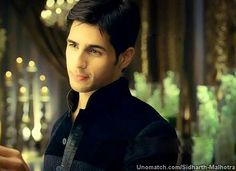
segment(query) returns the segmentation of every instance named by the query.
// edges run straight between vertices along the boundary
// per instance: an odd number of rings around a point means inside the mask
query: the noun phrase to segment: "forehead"
[[[80,22],[81,21],[74,21],[71,26],[70,31],[68,37],[68,39],[70,39],[79,43],[83,43],[92,44],[96,43],[106,45],[110,45],[109,38],[108,34],[105,32],[100,30],[98,26]]]

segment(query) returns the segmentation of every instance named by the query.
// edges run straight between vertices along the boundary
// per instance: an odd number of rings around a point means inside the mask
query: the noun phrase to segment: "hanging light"
[[[57,25],[62,28],[64,27],[65,23],[66,16],[68,12],[73,6],[75,3],[79,1],[80,0],[47,0],[45,5],[44,10],[41,11],[41,18],[45,25],[50,27],[51,26]]]

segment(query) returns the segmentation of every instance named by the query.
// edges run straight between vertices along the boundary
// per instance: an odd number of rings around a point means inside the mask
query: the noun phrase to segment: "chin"
[[[74,91],[81,93],[89,92],[89,89],[79,87],[71,86]]]
[[[84,87],[73,85],[71,85],[71,88],[75,91],[81,93],[85,93],[93,91],[92,89],[88,87]]]

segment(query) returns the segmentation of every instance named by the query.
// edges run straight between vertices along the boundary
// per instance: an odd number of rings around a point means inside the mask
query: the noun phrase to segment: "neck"
[[[77,108],[85,109],[88,101],[90,97],[95,91],[91,91],[93,92],[80,93],[80,99],[79,97],[78,107]]]
[[[78,103],[77,108],[73,114],[72,118],[73,118],[74,121],[77,116],[80,110],[81,109],[85,109],[87,105],[87,103],[90,97],[94,92],[95,91],[90,91],[92,92],[80,93],[79,98],[79,99]]]

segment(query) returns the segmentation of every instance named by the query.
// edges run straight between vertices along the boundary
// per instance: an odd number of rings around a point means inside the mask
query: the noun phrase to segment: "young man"
[[[131,95],[128,86],[128,81],[122,77],[123,70],[129,65],[133,58],[135,51],[134,46],[139,31],[140,19],[138,8],[131,2],[127,0],[80,0],[72,9],[68,15],[68,22],[69,34],[67,39],[66,60],[70,85],[72,89],[68,95],[68,110],[55,124],[52,131],[52,135],[47,149],[45,153],[44,164],[44,170],[48,171],[61,170],[109,171],[124,170],[136,170],[141,166],[172,165],[176,164],[178,153],[178,140],[175,131],[152,107],[141,101]],[[17,151],[13,151],[14,155],[7,155],[6,152],[11,150],[4,147],[0,147],[0,169],[1,167],[1,162],[11,157],[17,160],[19,164],[15,164],[15,170],[21,166],[21,170],[27,170],[26,165],[22,158]],[[2,168],[8,168],[5,164]]]

